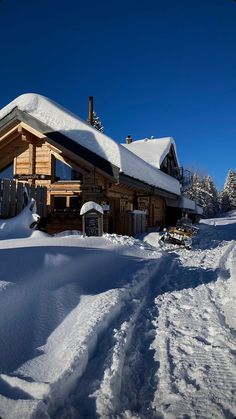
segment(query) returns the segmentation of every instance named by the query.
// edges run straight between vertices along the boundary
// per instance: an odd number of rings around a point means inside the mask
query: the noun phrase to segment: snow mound
[[[81,231],[77,230],[65,230],[65,231],[57,233],[54,234],[53,237],[62,238],[68,237],[69,239],[72,236],[77,236],[81,237],[82,235]]]
[[[35,200],[31,199],[27,206],[21,211],[21,213],[14,217],[9,219],[5,219],[0,221],[0,239],[8,239],[28,237],[31,236],[34,230],[33,229],[36,225],[40,218],[40,217],[36,212],[36,205]]]
[[[133,236],[125,236],[114,234],[104,234],[103,237],[104,237],[110,242],[117,245],[126,246],[147,251],[155,251],[155,247],[159,247],[157,246],[152,246],[152,244],[147,241],[132,237]],[[159,249],[160,251],[160,246]]]

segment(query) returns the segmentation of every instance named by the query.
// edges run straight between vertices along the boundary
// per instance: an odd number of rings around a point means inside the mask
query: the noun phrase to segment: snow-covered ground
[[[3,419],[52,418],[64,419],[101,418],[234,418],[236,414],[236,234],[236,212],[221,218],[202,222],[192,250],[171,246],[162,248],[158,244],[158,233],[152,233],[139,240],[127,236],[108,235],[84,238],[74,232],[66,232],[53,237],[28,229],[26,220],[31,221],[27,208],[19,220],[16,238],[12,226],[0,225],[0,415]]]

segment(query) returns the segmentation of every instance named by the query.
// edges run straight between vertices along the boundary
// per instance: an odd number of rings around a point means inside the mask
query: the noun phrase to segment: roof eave
[[[16,106],[12,111],[0,120],[0,131],[5,129],[10,126],[15,122],[24,122],[29,125],[33,128],[38,131],[50,140],[55,144],[69,150],[71,152],[88,162],[116,180],[118,180],[120,169],[95,153],[58,131],[53,130],[53,129],[26,112],[22,111]]]
[[[127,175],[126,174],[122,172],[119,176],[119,182],[123,184],[124,185],[146,192],[148,194],[157,195],[155,196],[160,196],[171,199],[176,199],[180,196],[179,195],[169,191],[148,184],[143,181],[140,180]]]

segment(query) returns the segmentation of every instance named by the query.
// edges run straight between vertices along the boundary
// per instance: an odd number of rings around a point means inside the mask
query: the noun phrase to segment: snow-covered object
[[[156,168],[160,169],[160,167],[164,159],[169,152],[172,145],[174,146],[175,153],[177,160],[178,166],[180,166],[177,155],[175,142],[172,137],[166,137],[162,138],[154,138],[148,139],[148,138],[135,141],[128,144],[122,144],[125,148],[131,151],[138,156]]]
[[[53,130],[58,131],[74,141],[92,151],[101,157],[105,159],[119,168],[121,172],[133,178],[138,179],[158,188],[168,191],[175,194],[180,195],[180,185],[178,181],[172,177],[154,168],[124,147],[82,120],[78,117],[49,99],[40,95],[28,93],[18,97],[0,111],[0,120],[14,109],[13,108],[17,107],[22,111],[26,112],[45,124]]]
[[[103,210],[101,206],[98,204],[92,201],[89,201],[82,205],[80,212],[80,215],[82,215],[88,212],[88,211],[95,210],[101,214],[103,214]]]
[[[31,199],[26,207],[16,216],[12,218],[8,219],[4,219],[0,220],[0,239],[12,238],[27,237],[31,236],[34,229],[40,218],[40,217],[36,212],[36,204],[34,199]]]

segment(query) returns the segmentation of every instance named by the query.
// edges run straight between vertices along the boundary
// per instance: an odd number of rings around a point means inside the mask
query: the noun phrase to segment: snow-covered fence
[[[19,213],[27,205],[29,197],[35,199],[37,207],[37,212],[41,217],[45,217],[47,215],[46,204],[47,191],[46,187],[30,185],[30,184],[8,179],[0,179],[0,218],[8,218],[13,217]]]

